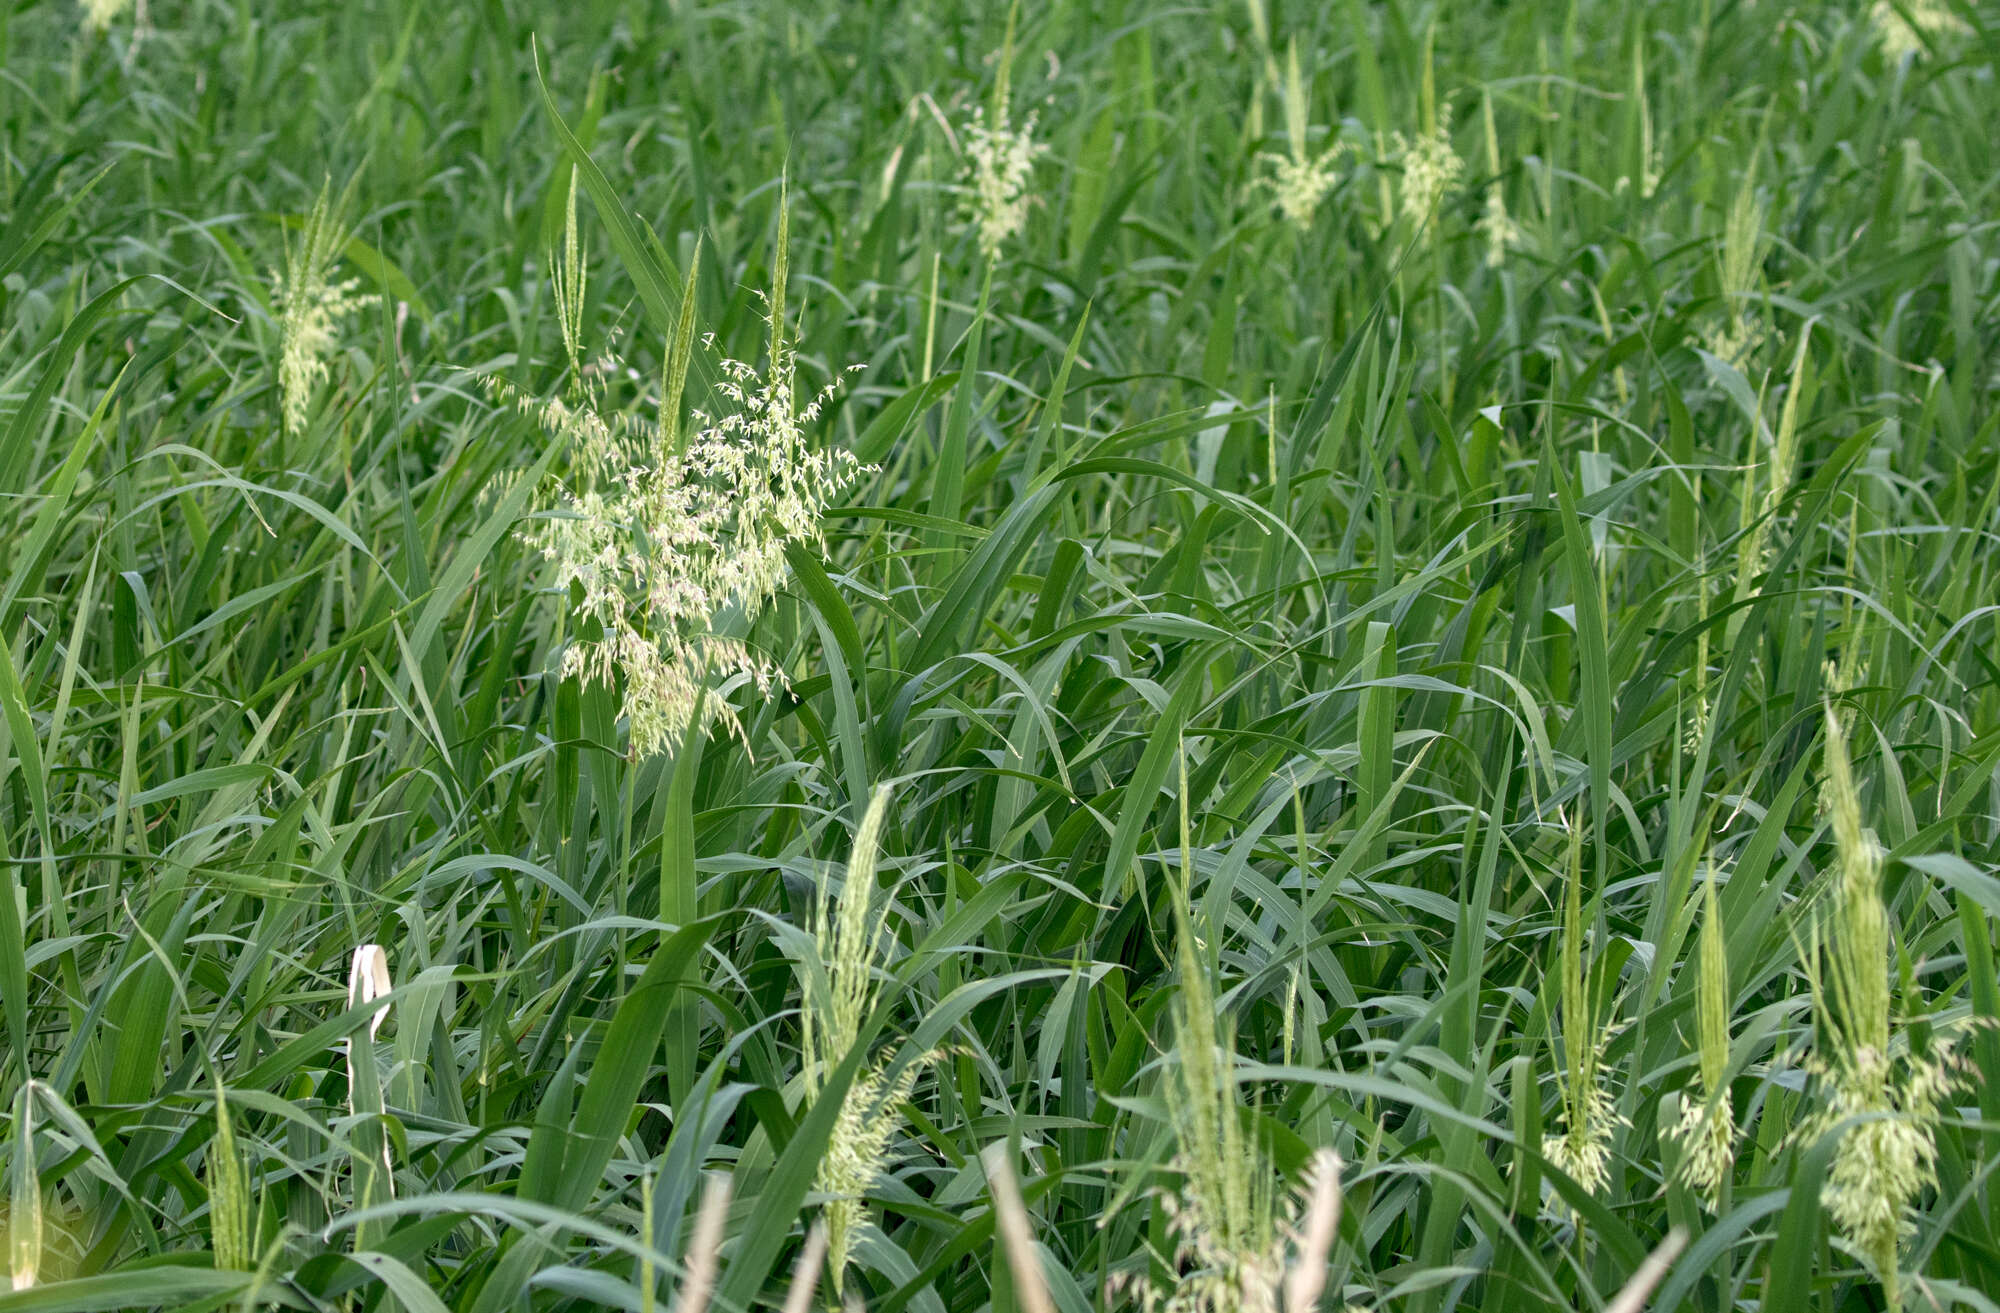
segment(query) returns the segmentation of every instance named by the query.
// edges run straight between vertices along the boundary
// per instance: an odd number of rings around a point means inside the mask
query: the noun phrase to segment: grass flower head
[[[580,250],[577,217],[577,172],[572,166],[568,189],[563,244],[560,256],[551,249],[546,259],[552,296],[556,304],[558,324],[569,365],[572,387],[580,387],[583,376],[582,316],[587,274]]]
[[[1618,1127],[1627,1124],[1599,1077],[1608,1037],[1596,1015],[1583,956],[1581,829],[1569,828],[1564,918],[1560,956],[1560,989],[1564,1059],[1559,1132],[1544,1138],[1543,1153],[1549,1160],[1591,1194],[1599,1194],[1609,1183],[1613,1143]]]
[[[358,294],[359,279],[334,281],[330,275],[348,241],[344,218],[354,187],[352,180],[337,202],[330,202],[330,182],[324,183],[295,240],[286,244],[284,270],[273,275],[273,305],[278,308],[281,339],[280,379],[285,432],[295,434],[304,428],[315,387],[328,375],[327,357],[335,347],[339,322],[377,301],[375,296]]]
[[[1522,231],[1509,214],[1501,181],[1502,165],[1491,99],[1490,95],[1482,97],[1482,112],[1488,168],[1493,180],[1488,184],[1482,216],[1474,225],[1475,232],[1484,239],[1486,246],[1484,262],[1488,268],[1497,268],[1504,264],[1508,249],[1520,244],[1523,238]]]
[[[1169,1288],[1142,1282],[1137,1293],[1148,1313],[1278,1313],[1284,1309],[1312,1309],[1321,1291],[1339,1212],[1339,1157],[1328,1149],[1316,1154],[1298,1187],[1280,1192],[1277,1171],[1257,1141],[1245,1134],[1232,1026],[1218,1008],[1184,885],[1175,896],[1180,987],[1172,1012],[1175,1061],[1165,1083],[1166,1103],[1179,1150],[1170,1164],[1180,1183],[1158,1197],[1176,1248],[1169,1266],[1177,1275]],[[1192,854],[1185,754],[1180,763],[1183,872],[1189,869]]]
[[[1403,173],[1399,194],[1400,211],[1404,216],[1417,224],[1427,220],[1440,202],[1458,186],[1463,173],[1463,162],[1452,145],[1449,133],[1449,108],[1440,105],[1437,128],[1407,139],[1400,132],[1394,135],[1393,153],[1401,160]]]
[[[1010,123],[1010,91],[1018,3],[1010,9],[990,106],[977,108],[965,132],[965,151],[971,189],[967,210],[976,225],[981,255],[989,261],[1024,226],[1030,195],[1028,189],[1035,161],[1042,149],[1034,140],[1036,116],[1032,110],[1017,129]]]
[[[1306,90],[1301,74],[1296,39],[1290,45],[1286,70],[1285,103],[1288,152],[1283,155],[1265,155],[1273,171],[1262,183],[1271,190],[1275,206],[1286,221],[1301,232],[1309,230],[1318,206],[1339,180],[1334,166],[1343,146],[1337,141],[1316,156],[1309,153],[1307,143],[1310,131]]]
[[[1836,858],[1826,930],[1814,942],[1816,1048],[1804,1065],[1817,1079],[1825,1103],[1800,1129],[1807,1143],[1844,1125],[1822,1190],[1823,1203],[1835,1227],[1862,1256],[1882,1286],[1891,1308],[1900,1307],[1898,1246],[1913,1230],[1909,1213],[1922,1192],[1936,1183],[1936,1127],[1951,1093],[1963,1084],[1962,1063],[1953,1046],[1934,1036],[1926,1054],[1916,1054],[1893,1027],[1889,981],[1890,927],[1880,891],[1881,851],[1872,833],[1864,828],[1841,718],[1830,706],[1825,711],[1825,803],[1833,832]]]
[[[1522,239],[1522,231],[1509,215],[1501,188],[1496,183],[1487,190],[1482,216],[1474,225],[1475,232],[1484,240],[1486,248],[1484,262],[1487,268],[1497,268],[1504,264],[1508,250],[1518,245]]]
[[[574,445],[578,475],[527,539],[554,567],[556,589],[574,597],[576,614],[589,624],[563,655],[562,674],[622,686],[632,756],[644,759],[668,746],[687,728],[712,717],[741,733],[733,711],[711,685],[738,677],[767,693],[781,674],[739,637],[717,630],[726,612],[748,623],[777,590],[785,575],[788,544],[817,541],[821,513],[862,471],[850,452],[817,448],[811,431],[842,377],[802,401],[798,394],[796,351],[784,319],[784,260],[779,258],[768,303],[769,359],[766,368],[724,359],[716,392],[723,405],[715,412],[695,411],[693,431],[682,441],[676,423],[692,314],[691,277],[656,428],[619,414],[607,418],[588,395],[571,403],[529,397],[497,379],[487,388]],[[788,240],[788,222],[780,217],[779,251]]]
[[[1933,43],[1969,33],[1972,27],[1944,0],[1874,0],[1868,11],[1868,19],[1886,58],[1892,62],[1923,57]]]
[[[1704,885],[1703,921],[1697,948],[1697,977],[1698,1081],[1683,1098],[1680,1119],[1667,1130],[1683,1152],[1680,1173],[1685,1184],[1715,1198],[1733,1166],[1736,1128],[1726,1078],[1729,1043],[1730,996],[1727,957],[1712,865]]]
[[[1399,191],[1400,212],[1414,224],[1427,223],[1441,201],[1459,186],[1465,165],[1454,149],[1450,134],[1450,104],[1437,100],[1433,54],[1434,28],[1425,37],[1420,108],[1420,131],[1410,139],[1399,132],[1392,134],[1392,155],[1400,161],[1402,174]]]
[[[838,897],[831,896],[828,880],[821,878],[814,908],[814,943],[824,974],[807,973],[802,996],[801,1018],[804,1082],[815,1096],[859,1040],[860,1030],[880,991],[876,973],[887,937],[887,903],[874,898],[875,871],[890,790],[881,787],[873,795],[855,837]],[[913,1061],[894,1073],[884,1062],[865,1067],[848,1088],[815,1179],[815,1190],[825,1196],[829,1272],[838,1292],[853,1242],[864,1221],[864,1195],[888,1166],[890,1144],[902,1120],[889,1111],[908,1099],[923,1065]]]
[[[111,25],[131,7],[131,0],[80,0],[84,28],[89,35],[100,36],[107,32]]]
[[[971,195],[969,209],[976,226],[981,254],[989,260],[1024,227],[1030,196],[1028,187],[1036,158],[1043,148],[1033,140],[1037,117],[1032,110],[1018,128],[1010,126],[1004,105],[989,122],[983,108],[976,110],[965,134]]]
[[[1703,330],[1704,344],[1712,355],[1742,368],[1766,338],[1765,326],[1746,312],[1761,286],[1760,269],[1769,242],[1764,229],[1765,207],[1756,194],[1756,175],[1754,167],[1746,170],[1731,202],[1718,255],[1718,281],[1727,307],[1720,322]]]

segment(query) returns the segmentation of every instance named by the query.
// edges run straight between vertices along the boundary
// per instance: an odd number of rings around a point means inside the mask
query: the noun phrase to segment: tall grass
[[[1802,1310],[1989,1308],[2000,1283],[2000,1038],[1992,919],[2000,914],[2000,260],[1995,11],[1968,3],[1513,5],[822,4],[92,4],[45,2],[0,15],[0,1129],[9,1278],[0,1313],[153,1307],[460,1310],[864,1305],[881,1313],[1166,1307]],[[598,529],[619,581],[550,559],[605,465],[554,405],[620,435],[628,489],[709,432],[756,433],[762,393],[743,370],[797,384],[799,449],[858,473],[758,556],[756,594],[661,611],[679,545],[613,514]],[[677,716],[634,726],[630,669],[586,661],[624,626],[628,648],[691,654]]]

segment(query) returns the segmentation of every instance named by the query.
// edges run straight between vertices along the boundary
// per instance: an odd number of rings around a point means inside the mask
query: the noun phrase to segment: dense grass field
[[[0,1200],[12,1313],[152,1308],[345,1310],[866,1309],[890,1313],[2000,1309],[2000,85],[2000,11],[1955,0],[1659,0],[1655,3],[828,3],[9,1],[0,21]]]

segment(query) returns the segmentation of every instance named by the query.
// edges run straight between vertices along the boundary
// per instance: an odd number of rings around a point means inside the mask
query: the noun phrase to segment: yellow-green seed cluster
[[[1560,953],[1560,992],[1564,1062],[1559,1131],[1544,1138],[1543,1154],[1589,1193],[1600,1194],[1609,1183],[1613,1141],[1618,1129],[1627,1123],[1599,1075],[1609,1036],[1601,1026],[1590,992],[1583,951],[1581,830],[1573,826],[1568,830],[1564,915]]]
[[[273,305],[278,309],[281,338],[280,380],[285,431],[296,434],[304,428],[315,389],[328,375],[328,358],[336,344],[341,321],[376,302],[376,296],[359,294],[359,279],[336,281],[330,275],[348,243],[345,218],[353,182],[337,201],[330,200],[330,182],[324,185],[294,240],[286,245],[284,269],[273,275]]]
[[[1302,232],[1309,229],[1320,203],[1340,179],[1334,167],[1344,145],[1338,139],[1314,156],[1308,148],[1310,129],[1306,87],[1301,72],[1296,39],[1289,46],[1284,94],[1287,138],[1287,154],[1265,156],[1273,171],[1263,181],[1273,194],[1273,202],[1286,222]]]
[[[1040,147],[1034,140],[1036,116],[1032,110],[1018,127],[1010,126],[1004,105],[989,123],[983,108],[977,110],[965,130],[965,145],[971,189],[969,205],[982,255],[989,260],[995,257],[1003,245],[1019,233],[1025,222],[1030,199],[1029,184]]]
[[[813,915],[814,945],[822,974],[805,973],[801,1010],[803,1083],[816,1098],[836,1066],[852,1051],[880,990],[876,975],[887,936],[887,904],[874,898],[875,873],[890,790],[881,787],[873,795],[855,837],[837,898],[824,877],[818,885]],[[889,1111],[909,1098],[923,1064],[911,1061],[895,1072],[882,1062],[865,1066],[848,1087],[815,1178],[815,1190],[827,1197],[828,1269],[838,1291],[853,1243],[864,1220],[863,1196],[888,1166],[890,1144],[901,1122]]]
[[[1868,18],[1886,57],[1893,61],[1909,57],[1920,57],[1928,52],[1932,44],[1971,32],[1971,26],[1944,0],[1874,0],[1868,11]]]
[[[797,352],[785,328],[781,272],[768,306],[769,360],[763,372],[748,363],[724,359],[715,395],[725,404],[718,413],[694,412],[694,432],[677,441],[663,401],[660,426],[601,412],[587,388],[573,402],[529,397],[502,380],[488,380],[490,394],[521,409],[573,447],[575,475],[527,538],[551,564],[557,591],[575,597],[575,615],[591,625],[564,650],[563,674],[621,686],[632,755],[641,759],[663,750],[688,728],[712,718],[734,731],[739,723],[717,686],[740,678],[765,693],[782,674],[740,637],[718,627],[727,614],[751,620],[785,577],[787,544],[817,540],[820,514],[863,468],[847,450],[818,448],[811,429],[841,381],[839,375],[802,403],[797,397]],[[581,272],[559,274],[556,285],[580,294]]]
[[[84,29],[92,35],[101,35],[131,7],[132,0],[80,0]]]
[[[1900,1307],[1898,1245],[1911,1232],[1910,1209],[1921,1192],[1936,1182],[1936,1126],[1951,1093],[1962,1083],[1959,1059],[1950,1043],[1934,1035],[1929,1052],[1917,1053],[1893,1025],[1889,970],[1892,931],[1881,895],[1882,852],[1872,832],[1865,828],[1840,716],[1829,706],[1825,714],[1825,803],[1834,838],[1836,861],[1823,930],[1816,943],[1817,979],[1814,994],[1817,1043],[1805,1066],[1817,1077],[1823,1104],[1801,1129],[1804,1143],[1832,1133],[1840,1137],[1826,1175],[1822,1201],[1837,1230],[1862,1254],[1883,1286],[1891,1308]]]
[[[1698,1082],[1683,1096],[1680,1117],[1668,1132],[1681,1148],[1680,1178],[1691,1187],[1715,1198],[1734,1164],[1736,1125],[1726,1080],[1731,1006],[1727,958],[1715,873],[1712,866],[1703,889],[1702,923],[1697,948],[1697,1014]]]
[[[1426,222],[1441,201],[1458,187],[1464,166],[1450,139],[1448,106],[1440,105],[1436,128],[1407,138],[1399,132],[1394,135],[1393,154],[1401,161],[1402,175],[1399,191],[1399,208],[1404,217],[1414,223]]]

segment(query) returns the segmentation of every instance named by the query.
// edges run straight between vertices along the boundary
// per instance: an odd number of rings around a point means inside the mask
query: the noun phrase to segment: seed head
[[[1522,232],[1509,215],[1500,178],[1502,166],[1491,96],[1482,96],[1482,115],[1488,168],[1493,180],[1488,186],[1483,216],[1475,224],[1475,231],[1485,239],[1487,244],[1485,263],[1488,268],[1498,268],[1504,263],[1507,250],[1522,241]]]
[[[965,132],[969,176],[972,188],[968,211],[977,225],[979,247],[984,258],[993,259],[1003,244],[1015,236],[1024,225],[1029,201],[1028,186],[1036,158],[1044,149],[1033,140],[1037,116],[1031,111],[1018,129],[1010,128],[1004,104],[989,124],[984,109],[977,109]]]
[[[1968,33],[1973,29],[1952,8],[1946,0],[1875,0],[1868,12],[1869,21],[1887,59],[1894,63],[1907,57],[1920,58],[1926,54],[1931,43]]]
[[[858,828],[837,900],[822,877],[814,907],[814,941],[824,976],[805,973],[801,1011],[804,1084],[815,1097],[858,1040],[860,1028],[880,993],[876,972],[886,940],[887,904],[874,899],[875,872],[890,790],[877,789]],[[892,1075],[885,1061],[863,1070],[848,1088],[816,1175],[815,1190],[829,1198],[825,1208],[829,1272],[838,1293],[853,1241],[864,1217],[864,1195],[889,1165],[889,1146],[902,1121],[890,1111],[908,1099],[924,1063],[911,1062]]]
[[[1832,920],[1825,964],[1833,1008],[1829,1018],[1843,1054],[1886,1054],[1889,1046],[1891,1001],[1888,982],[1889,932],[1887,913],[1880,896],[1881,853],[1872,833],[1864,829],[1842,725],[1830,707],[1826,710],[1825,799],[1834,835],[1836,859]]]
[[[797,358],[784,321],[782,260],[768,302],[771,356],[765,370],[732,359],[721,362],[720,413],[693,412],[693,434],[678,437],[678,377],[663,380],[660,425],[600,411],[598,399],[583,389],[570,401],[534,398],[497,377],[486,380],[489,395],[520,410],[572,446],[575,475],[526,539],[553,567],[557,591],[575,596],[575,613],[594,626],[564,650],[562,674],[622,686],[632,756],[651,756],[711,716],[740,735],[737,717],[712,685],[739,676],[766,694],[782,674],[739,638],[715,631],[725,611],[751,621],[785,578],[787,544],[818,541],[821,513],[864,469],[846,450],[817,450],[810,434],[841,375],[801,404],[797,396]],[[677,342],[673,358],[684,362],[691,343]],[[581,273],[557,281],[580,289]],[[788,239],[788,222],[781,216],[779,245]],[[691,294],[682,308],[684,325],[692,316]],[[565,333],[581,336],[580,318]]]
[[[1274,1313],[1314,1308],[1322,1288],[1339,1212],[1339,1157],[1329,1149],[1317,1153],[1297,1186],[1284,1190],[1275,1167],[1257,1141],[1243,1132],[1243,1104],[1236,1071],[1233,1025],[1218,1009],[1184,883],[1193,852],[1185,753],[1179,762],[1183,882],[1175,895],[1180,989],[1172,1014],[1176,1061],[1165,1084],[1166,1103],[1179,1150],[1170,1164],[1180,1183],[1157,1199],[1176,1247],[1167,1268],[1175,1274],[1170,1286],[1142,1283],[1138,1291],[1142,1307],[1154,1313]]]
[[[1712,355],[1740,369],[1753,359],[1758,349],[1766,341],[1768,334],[1763,325],[1745,315],[1740,308],[1734,308],[1720,321],[1711,323],[1702,329],[1702,344]]]
[[[1769,241],[1764,229],[1765,207],[1757,195],[1755,167],[1745,170],[1726,217],[1723,238],[1718,255],[1718,280],[1727,308],[1721,320],[1702,330],[1706,347],[1717,357],[1739,366],[1749,359],[1766,338],[1766,330],[1760,321],[1750,318],[1745,310],[1760,288],[1760,266]]]
[[[1583,955],[1581,829],[1570,825],[1560,963],[1560,989],[1564,1062],[1559,1133],[1544,1138],[1543,1155],[1590,1193],[1597,1194],[1609,1184],[1612,1144],[1618,1127],[1628,1124],[1599,1078],[1603,1057],[1610,1038],[1594,1012]]]
[[[1564,1104],[1558,1115],[1562,1125],[1559,1133],[1543,1137],[1543,1155],[1590,1194],[1598,1194],[1609,1184],[1613,1142],[1618,1128],[1629,1123],[1617,1110],[1609,1092],[1595,1078],[1596,1068],[1602,1057],[1601,1051],[1594,1051],[1585,1078],[1565,1075]],[[1567,1211],[1558,1206],[1558,1213]]]
[[[1808,1143],[1846,1123],[1823,1186],[1823,1202],[1835,1226],[1869,1262],[1892,1308],[1900,1307],[1898,1245],[1911,1229],[1909,1211],[1923,1190],[1935,1184],[1935,1129],[1950,1095],[1964,1084],[1964,1066],[1952,1039],[1933,1034],[1927,1053],[1917,1055],[1892,1025],[1889,980],[1890,929],[1880,892],[1881,854],[1872,832],[1865,829],[1840,715],[1827,706],[1824,801],[1834,836],[1836,858],[1826,930],[1813,943],[1816,1047],[1803,1066],[1817,1077],[1824,1106],[1800,1128]]]
[[[1920,1193],[1937,1183],[1935,1130],[1949,1096],[1965,1083],[1963,1061],[1952,1047],[1940,1043],[1923,1059],[1904,1051],[1899,1061],[1876,1049],[1834,1053],[1830,1062],[1816,1054],[1804,1066],[1816,1077],[1825,1103],[1801,1128],[1807,1144],[1852,1119],[1841,1134],[1822,1189],[1822,1201],[1834,1225],[1865,1258],[1894,1307],[1900,1307],[1898,1246],[1914,1229],[1909,1214]]]
[[[1403,215],[1416,223],[1427,221],[1439,203],[1458,187],[1463,171],[1463,162],[1454,150],[1449,133],[1449,105],[1441,103],[1437,108],[1437,126],[1432,130],[1407,139],[1399,132],[1393,135],[1393,154],[1400,158],[1403,171],[1399,196],[1400,209]]]
[[[1655,142],[1644,68],[1644,43],[1634,43],[1629,95],[1639,111],[1639,196],[1650,199],[1656,192],[1661,179],[1659,150]],[[1613,192],[1622,192],[1631,186],[1633,181],[1628,174],[1617,179]]]
[[[581,257],[577,220],[577,170],[572,166],[568,191],[562,252],[560,259],[552,249],[547,256],[551,290],[556,305],[559,328],[570,368],[572,387],[580,387],[583,375],[582,315],[587,272]]]
[[[90,35],[97,36],[104,34],[110,27],[130,6],[132,0],[81,0],[80,7],[82,11],[84,28]]]
[[[1315,157],[1309,154],[1307,144],[1310,132],[1306,86],[1301,75],[1297,43],[1294,38],[1289,48],[1284,87],[1288,154],[1263,156],[1273,170],[1261,183],[1273,192],[1273,201],[1285,220],[1301,232],[1308,231],[1320,202],[1339,180],[1333,165],[1344,147],[1337,140]]]
[[[1273,172],[1264,182],[1273,191],[1273,201],[1283,218],[1301,232],[1309,231],[1319,204],[1337,183],[1339,175],[1332,166],[1343,148],[1337,143],[1315,158],[1268,156]]]
[[[1474,225],[1475,231],[1486,241],[1485,265],[1489,268],[1497,268],[1504,264],[1507,251],[1521,242],[1523,233],[1509,215],[1501,189],[1497,183],[1488,188],[1483,215]]]
[[[254,1264],[251,1204],[247,1166],[237,1148],[231,1114],[220,1086],[216,1090],[216,1136],[209,1149],[209,1185],[211,1246],[217,1270],[250,1271]]]
[[[1733,1168],[1736,1129],[1726,1089],[1707,1097],[1697,1086],[1682,1098],[1680,1117],[1667,1131],[1683,1155],[1679,1167],[1680,1180],[1689,1187],[1714,1199]]]
[[[281,355],[280,376],[285,432],[295,434],[304,427],[315,386],[329,373],[326,357],[335,345],[339,321],[376,302],[376,296],[358,294],[359,279],[332,282],[329,276],[348,240],[343,218],[355,186],[352,180],[337,202],[330,202],[330,181],[324,184],[295,241],[286,244],[284,271],[272,275],[274,305],[280,310]]]
[[[1413,224],[1427,223],[1441,200],[1458,186],[1464,165],[1451,144],[1449,102],[1440,102],[1436,92],[1434,49],[1436,26],[1430,27],[1424,36],[1419,106],[1419,131],[1413,139],[1406,139],[1400,132],[1393,134],[1393,154],[1401,161],[1400,209]]]
[[[1725,1081],[1729,1043],[1730,995],[1727,958],[1713,866],[1704,884],[1703,921],[1697,948],[1697,1014],[1699,1079],[1683,1097],[1680,1119],[1668,1132],[1682,1149],[1681,1178],[1688,1186],[1714,1197],[1733,1166],[1735,1127],[1730,1097]]]
[[[1267,1215],[1267,1231],[1256,1243],[1226,1240],[1229,1220],[1216,1211],[1218,1202],[1193,1185],[1196,1170],[1184,1153],[1169,1164],[1182,1177],[1182,1186],[1157,1197],[1175,1244],[1169,1267],[1174,1276],[1164,1287],[1148,1280],[1138,1285],[1139,1304],[1150,1313],[1284,1313],[1313,1310],[1324,1287],[1328,1258],[1337,1233],[1340,1205],[1340,1158],[1325,1148],[1315,1154],[1299,1183],[1277,1200],[1270,1185],[1262,1188],[1262,1207]],[[1268,1175],[1272,1168],[1260,1160],[1252,1169]]]
[[[1169,1267],[1176,1275],[1171,1287],[1145,1284],[1138,1289],[1143,1308],[1170,1313],[1278,1313],[1287,1291],[1317,1297],[1338,1208],[1338,1158],[1328,1152],[1317,1157],[1304,1183],[1281,1195],[1277,1172],[1260,1145],[1243,1131],[1243,1106],[1236,1070],[1233,1026],[1217,1007],[1205,953],[1200,951],[1185,881],[1193,863],[1185,753],[1180,762],[1182,882],[1174,897],[1180,988],[1172,1013],[1175,1056],[1165,1087],[1166,1103],[1179,1150],[1170,1165],[1180,1182],[1157,1201],[1177,1244]]]

